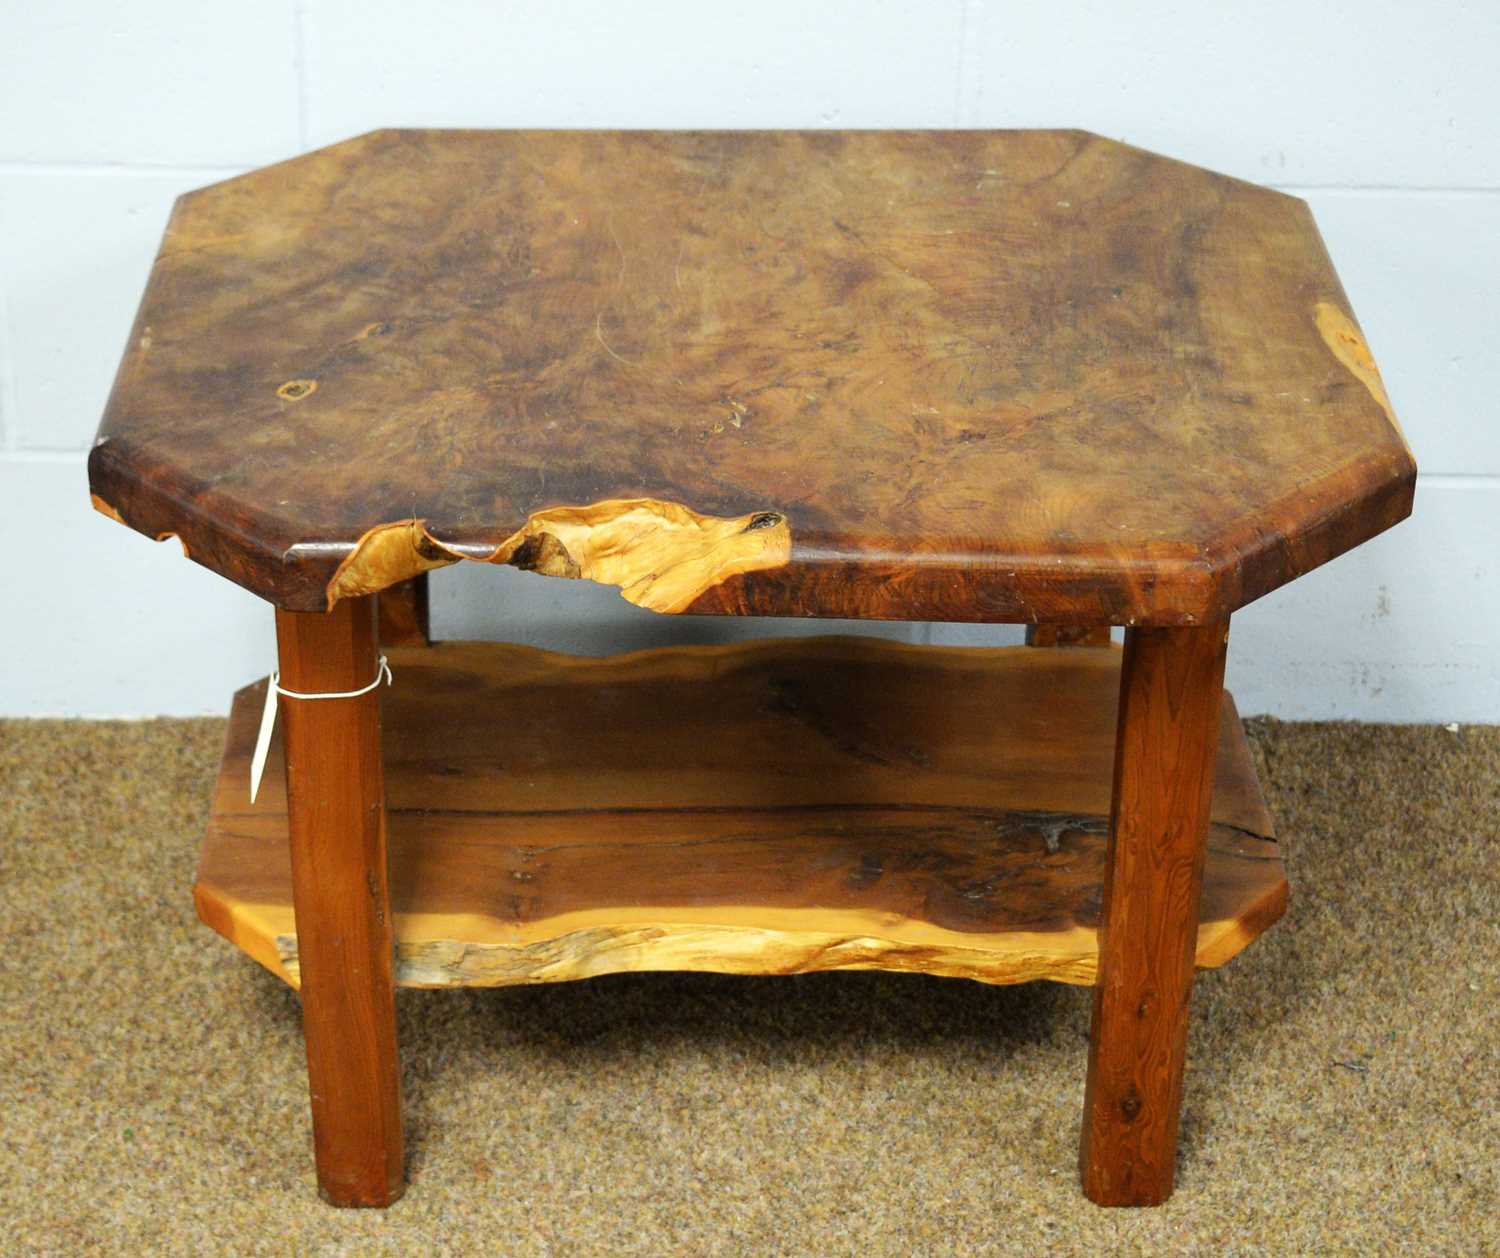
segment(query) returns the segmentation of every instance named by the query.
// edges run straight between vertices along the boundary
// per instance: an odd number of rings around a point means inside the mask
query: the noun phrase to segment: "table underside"
[[[504,985],[648,969],[782,974],[836,968],[910,970],[1003,983],[1040,979],[1094,983],[1121,659],[1117,649],[986,649],[915,647],[862,638],[810,638],[717,647],[675,647],[601,659],[569,657],[512,645],[461,642],[388,650],[396,680],[383,701],[383,740],[397,983],[405,986]],[[249,804],[248,771],[265,681],[237,693],[194,895],[202,919],[292,985],[299,977],[279,733],[257,804]],[[1200,968],[1224,963],[1279,917],[1288,896],[1284,870],[1233,702],[1225,695],[1195,959]]]

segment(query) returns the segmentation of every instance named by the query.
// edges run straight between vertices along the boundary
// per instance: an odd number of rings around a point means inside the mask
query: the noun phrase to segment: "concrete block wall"
[[[978,0],[763,0],[759,3],[447,0],[439,6],[383,0],[261,0],[233,7],[176,0],[75,0],[64,6],[10,6],[0,25],[0,555],[0,714],[133,715],[222,712],[229,690],[270,669],[274,653],[268,613],[252,596],[88,511],[83,464],[166,214],[177,193],[378,126],[1079,126],[1298,194],[1311,202],[1422,467],[1415,518],[1371,544],[1248,608],[1235,619],[1229,678],[1245,712],[1383,720],[1500,721],[1500,315],[1500,151],[1492,121],[1500,112],[1500,5],[1452,0],[1431,5],[1275,0],[1252,6],[1057,0],[1045,5]],[[435,622],[444,636],[490,636],[584,651],[850,626],[652,617],[603,588],[466,565],[434,577]],[[1007,642],[1019,630],[939,625],[865,627],[916,641]]]

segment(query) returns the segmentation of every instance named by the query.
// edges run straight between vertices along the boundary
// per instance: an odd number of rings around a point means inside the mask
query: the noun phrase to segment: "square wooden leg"
[[[1172,1191],[1201,886],[1228,631],[1227,622],[1198,627],[1128,630],[1123,661],[1111,817],[1101,911],[1099,976],[1095,992],[1080,1158],[1083,1187],[1089,1198],[1103,1205],[1156,1205]]]
[[[1038,647],[1062,647],[1073,646],[1108,647],[1111,642],[1110,626],[1106,624],[1090,626],[1033,624],[1026,627],[1025,636],[1026,645]]]
[[[400,1197],[404,1184],[393,978],[393,941],[389,904],[380,730],[380,689],[356,698],[281,701],[286,767],[293,893],[316,1159],[320,1191],[329,1202],[342,1206],[385,1206]],[[276,612],[281,685],[305,693],[348,692],[367,686],[377,673],[374,598],[343,600],[329,613]]]
[[[380,643],[385,646],[430,646],[429,584],[427,574],[423,573],[381,591],[376,597],[378,609],[378,635]]]

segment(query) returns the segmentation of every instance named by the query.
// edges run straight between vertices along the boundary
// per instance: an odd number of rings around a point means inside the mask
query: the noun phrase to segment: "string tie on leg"
[[[278,707],[278,696],[304,701],[358,698],[375,690],[383,683],[393,683],[393,676],[386,657],[383,653],[379,658],[375,679],[370,684],[356,690],[341,692],[299,692],[282,687],[279,683],[279,670],[271,674],[267,687],[265,701],[251,767],[250,797],[252,804],[256,800],[263,774]]]

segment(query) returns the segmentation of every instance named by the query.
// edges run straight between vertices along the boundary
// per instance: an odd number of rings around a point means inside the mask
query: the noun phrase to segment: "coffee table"
[[[1300,200],[1080,132],[612,133],[381,131],[186,195],[173,212],[88,466],[95,506],[274,604],[283,692],[266,783],[252,805],[249,767],[267,681],[238,693],[194,896],[202,919],[302,992],[319,1185],[337,1205],[387,1205],[404,1187],[393,986],[524,984],[656,968],[758,973],[886,967],[1002,983],[1045,978],[1095,987],[1081,1158],[1084,1191],[1101,1204],[1157,1204],[1172,1190],[1192,974],[1232,957],[1282,913],[1288,884],[1222,670],[1231,612],[1403,519],[1416,468],[1306,205]],[[498,643],[428,643],[425,573],[468,559],[616,585],[630,602],[664,613],[1026,623],[1034,646],[980,651],[829,637],[579,659]]]

